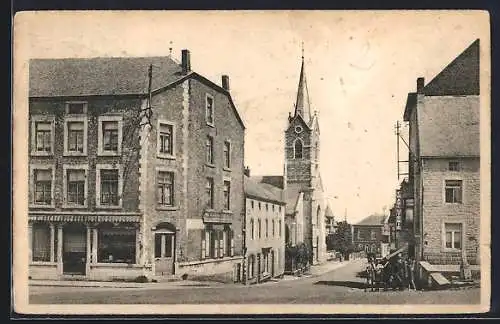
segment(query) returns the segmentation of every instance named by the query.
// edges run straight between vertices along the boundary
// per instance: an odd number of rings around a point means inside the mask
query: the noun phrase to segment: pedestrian
[[[416,289],[415,280],[414,282],[415,275],[416,261],[412,258],[410,256],[408,264],[408,276],[409,274],[408,283],[408,289],[411,290],[413,286],[414,291],[415,290],[418,290]]]

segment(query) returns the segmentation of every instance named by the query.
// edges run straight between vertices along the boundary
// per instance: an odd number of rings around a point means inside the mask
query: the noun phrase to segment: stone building
[[[246,223],[245,240],[246,256],[245,283],[258,283],[274,277],[283,276],[285,267],[285,235],[284,231],[285,223],[284,217],[285,211],[285,203],[283,199],[283,189],[267,183],[262,183],[262,177],[245,177],[246,215],[245,225]]]
[[[403,119],[409,123],[409,162],[409,181],[413,203],[412,220],[414,240],[414,254],[418,260],[425,260],[432,264],[460,264],[463,258],[471,264],[478,264],[479,248],[480,208],[480,169],[479,110],[480,104],[479,73],[479,39],[474,42],[427,84],[422,77],[417,79],[417,92],[409,93]]]
[[[375,214],[367,217],[357,223],[352,225],[352,238],[353,244],[355,249],[359,251],[364,251],[368,253],[382,254],[382,250],[381,245],[383,242],[383,229],[385,221],[388,216],[384,215]]]
[[[229,79],[224,75],[220,86],[191,70],[189,50],[183,50],[181,63],[169,57],[63,59],[35,59],[30,62],[30,90],[29,97],[30,139],[29,216],[30,274],[32,278],[59,279],[67,276],[98,280],[128,279],[143,275],[147,277],[220,273],[237,282],[242,258],[242,216],[244,212],[243,171],[245,127],[229,94]]]

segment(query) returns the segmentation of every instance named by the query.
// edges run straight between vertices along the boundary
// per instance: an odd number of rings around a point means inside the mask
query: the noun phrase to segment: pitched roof
[[[288,184],[286,190],[285,189],[286,200],[285,198],[286,204],[286,214],[292,214],[295,212],[295,208],[301,192],[300,187],[301,186],[290,184]]]
[[[302,57],[301,71],[300,72],[299,81],[295,106],[295,116],[300,115],[303,117],[304,121],[308,124],[311,118],[310,105],[309,95],[307,85],[304,62],[304,57]]]
[[[360,226],[382,226],[386,217],[386,215],[377,214],[373,214],[365,218],[359,222],[353,225]]]
[[[282,197],[282,189],[269,184],[260,182],[261,177],[251,177],[245,176],[244,178],[245,194],[249,197],[279,204],[284,205],[285,203]]]
[[[478,97],[426,97],[425,104],[420,107],[417,114],[420,151],[420,156],[433,157],[460,156],[479,156],[480,146],[480,134],[479,120],[480,114]]]
[[[146,94],[148,89],[148,70],[151,63],[153,65],[152,82],[152,90],[158,89],[183,77],[180,65],[169,57],[101,57],[97,58],[75,58],[53,59],[30,59],[29,73],[30,71],[29,85],[30,97],[86,96],[97,95],[139,95]]]
[[[426,85],[424,88],[424,95],[429,96],[456,95],[479,95],[479,72],[479,39],[476,39],[473,43],[458,56]]]

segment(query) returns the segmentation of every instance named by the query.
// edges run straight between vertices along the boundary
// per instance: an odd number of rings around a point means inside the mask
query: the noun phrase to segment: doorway
[[[175,271],[174,262],[175,240],[175,232],[167,230],[162,230],[154,233],[155,245],[155,275],[173,275]]]
[[[82,224],[69,224],[63,227],[63,274],[86,275],[86,259],[87,249],[86,234],[87,228]]]

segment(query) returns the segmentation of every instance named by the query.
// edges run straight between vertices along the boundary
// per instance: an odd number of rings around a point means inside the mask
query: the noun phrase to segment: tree
[[[335,249],[343,255],[344,259],[347,259],[349,254],[354,251],[354,247],[352,242],[352,238],[351,225],[347,221],[343,221],[338,223],[338,227],[333,239],[334,243]]]

